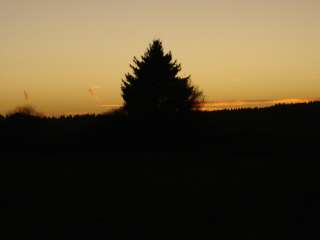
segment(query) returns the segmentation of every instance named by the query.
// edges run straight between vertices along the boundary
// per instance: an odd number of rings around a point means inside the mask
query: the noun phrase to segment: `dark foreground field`
[[[316,103],[307,105],[280,106],[268,109],[201,113],[182,123],[165,122],[133,123],[117,117],[87,117],[67,119],[38,119],[16,116],[1,120],[1,130],[0,197],[1,239],[230,239],[320,239],[320,212],[319,137],[320,106]]]

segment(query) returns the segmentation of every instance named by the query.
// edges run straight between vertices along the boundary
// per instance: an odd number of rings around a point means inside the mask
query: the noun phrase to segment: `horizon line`
[[[212,100],[206,101],[200,104],[200,111],[209,111],[230,110],[236,109],[255,108],[262,108],[269,107],[280,104],[296,104],[301,103],[320,102],[320,97],[318,98],[292,98],[270,99],[256,99],[223,100]],[[105,110],[97,111],[79,111],[81,112],[74,111],[70,111],[62,113],[47,113],[37,109],[37,111],[48,117],[70,116],[83,115],[94,115],[106,113],[116,110],[124,105],[121,104],[100,104],[95,106]],[[5,117],[9,112],[3,114]],[[33,106],[28,104],[23,106]]]
[[[320,98],[282,98],[280,99],[260,99],[252,100],[254,99],[240,100],[226,100],[206,101],[201,104],[201,110],[204,111],[213,111],[218,110],[246,108],[260,108],[273,106],[279,104],[293,104],[304,103],[315,102],[320,101]]]

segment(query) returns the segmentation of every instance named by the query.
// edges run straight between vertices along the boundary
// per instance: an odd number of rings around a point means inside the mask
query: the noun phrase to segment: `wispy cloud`
[[[266,107],[278,104],[286,104],[301,103],[305,103],[315,101],[320,101],[320,98],[285,98],[287,99],[267,100],[269,99],[263,100],[239,100],[217,101],[209,101],[202,104],[202,110],[206,111],[215,110],[231,109],[244,108],[265,107]]]
[[[320,101],[320,98],[286,98],[284,99],[279,99],[273,100],[269,99],[259,100],[234,100],[212,101],[208,101],[201,104],[201,109],[204,111],[220,110],[227,109],[251,108],[260,107],[265,107],[272,106],[278,104],[284,104],[305,103],[315,101]],[[118,108],[122,106],[119,104],[100,104],[99,107],[104,108]]]
[[[29,103],[29,95],[27,91],[25,89],[24,92],[24,98],[27,103]]]
[[[90,95],[93,96],[95,96],[95,91],[91,88],[88,89]]]
[[[92,97],[96,100],[100,99],[99,98],[98,93],[97,95],[97,90],[100,89],[100,86],[95,85],[90,87],[89,86],[88,91],[89,93],[91,97]]]
[[[99,107],[108,108],[122,107],[120,106],[122,105],[116,104],[103,104],[99,105]]]

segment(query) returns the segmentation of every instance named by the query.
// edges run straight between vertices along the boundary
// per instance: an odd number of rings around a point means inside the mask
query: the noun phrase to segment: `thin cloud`
[[[88,90],[90,95],[93,96],[95,96],[95,92],[94,89],[90,88]]]
[[[99,99],[99,97],[97,93],[97,90],[100,89],[100,86],[94,85],[96,86],[92,86],[88,88],[88,91],[91,97],[94,98],[97,102]]]
[[[281,99],[271,100],[267,99],[261,100],[238,100],[216,101],[208,101],[201,104],[201,110],[206,111],[218,110],[231,109],[247,108],[264,107],[272,106],[278,104],[287,104],[302,103],[306,103],[316,101],[320,101],[320,98],[287,98],[285,99]],[[100,104],[99,107],[104,108],[117,108],[123,106],[119,104]]]
[[[288,99],[267,100],[240,100],[218,101],[211,101],[201,104],[201,109],[205,111],[216,110],[231,109],[244,108],[265,107],[266,107],[278,104],[288,104],[301,103],[305,103],[315,101],[320,101],[320,98],[286,98]]]
[[[99,106],[99,107],[108,108],[121,107],[121,105],[117,104],[102,104],[100,105]]]
[[[26,102],[29,102],[29,95],[27,91],[25,89],[24,92],[24,98]]]

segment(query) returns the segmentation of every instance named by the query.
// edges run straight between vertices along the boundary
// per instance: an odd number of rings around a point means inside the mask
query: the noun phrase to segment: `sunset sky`
[[[121,80],[127,72],[134,56],[140,57],[153,39],[160,38],[163,42],[166,51],[171,50],[174,57],[182,64],[183,74],[192,76],[192,81],[204,92],[208,102],[238,102],[281,101],[285,99],[315,99],[320,97],[320,0],[171,0],[154,1],[146,0],[0,0],[0,7],[0,84],[0,113],[3,114],[17,106],[31,104],[43,113],[55,115],[69,113],[100,112],[122,103],[120,92]]]

